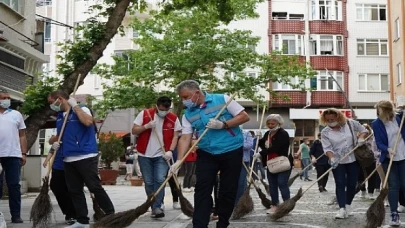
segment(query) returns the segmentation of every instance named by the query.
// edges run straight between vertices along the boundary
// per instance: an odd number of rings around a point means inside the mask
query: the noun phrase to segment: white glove
[[[138,158],[138,153],[134,153],[133,157],[134,155],[134,160],[137,160]]]
[[[70,97],[67,102],[68,102],[69,105],[73,108],[78,105],[76,100],[72,97]]]
[[[58,142],[54,142],[51,147],[53,151],[54,150],[56,153],[56,150],[57,152],[60,147],[60,143]]]
[[[265,148],[267,148],[268,149],[271,145],[272,144],[268,141],[266,141],[265,144]]]
[[[360,146],[364,145],[365,143],[365,139],[363,138],[359,138],[358,141],[357,145]]]
[[[144,125],[145,129],[151,129],[156,127],[156,120],[153,120],[148,123]]]
[[[223,129],[224,125],[224,123],[218,120],[212,119],[210,119],[206,126],[207,128],[214,129]]]
[[[315,157],[313,157],[311,161],[313,165],[314,164],[317,162],[317,161]]]
[[[135,158],[135,155],[129,155],[129,159],[132,160],[136,159]]]
[[[339,165],[339,161],[334,157],[330,158],[329,162],[332,168],[334,169]]]
[[[259,160],[260,162],[261,158],[261,154],[260,153],[256,153],[253,155],[253,159],[255,160]]]
[[[169,172],[171,172],[175,175],[177,175],[178,172],[181,166],[181,161],[179,160],[177,161],[173,164],[170,166]]]
[[[169,161],[173,158],[173,154],[172,151],[167,151],[163,154],[163,158],[167,161]]]
[[[391,149],[393,148],[388,148],[387,150],[389,153],[389,158],[393,158],[391,157],[395,156],[395,152]]]

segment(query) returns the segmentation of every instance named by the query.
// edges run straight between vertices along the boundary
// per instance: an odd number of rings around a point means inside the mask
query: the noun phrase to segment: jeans
[[[258,161],[254,161],[255,163],[253,167],[255,173],[259,175],[259,171],[260,173],[261,179],[264,180],[266,176],[265,175],[264,167],[263,167],[262,163]],[[254,174],[253,177],[253,179],[256,180],[258,180],[258,176],[257,178]]]
[[[336,195],[338,203],[340,208],[345,208],[346,205],[351,205],[356,192],[355,191],[356,185],[358,178],[359,166],[358,161],[346,164],[340,164],[333,170],[333,174],[335,179],[336,187]]]
[[[290,199],[290,191],[288,186],[288,182],[292,169],[286,171],[278,173],[270,173],[267,169],[267,175],[269,183],[270,189],[270,195],[273,205],[276,206],[279,204],[279,189],[284,202],[285,201],[289,199]]]
[[[3,191],[2,192],[3,186],[3,178],[5,174],[7,184],[9,196],[9,203],[10,213],[12,217],[20,218],[21,208],[21,192],[20,177],[21,163],[21,159],[16,157],[2,157],[0,161],[3,168],[3,171],[0,176],[0,198],[2,197]]]
[[[317,179],[323,175],[330,167],[331,166],[327,164],[325,165],[316,165]],[[328,182],[328,178],[329,174],[328,174],[323,177],[323,178],[318,181],[318,187],[321,188],[321,187],[326,188],[327,182]]]
[[[393,161],[389,176],[388,177],[388,188],[389,190],[388,199],[390,206],[391,212],[397,212],[397,208],[398,206],[400,189],[405,189],[405,160],[400,160],[402,161]],[[387,158],[386,158],[383,163],[383,167],[385,172],[387,172],[388,167],[389,163],[389,159]],[[404,194],[404,191],[401,192]]]
[[[147,195],[153,194],[159,188],[166,178],[169,167],[165,159],[161,156],[152,158],[148,157],[139,156],[138,158],[140,167],[145,185],[145,190]],[[152,209],[160,208],[163,202],[164,197],[165,193],[164,190],[160,191],[156,198],[156,200],[152,206]]]
[[[238,185],[237,193],[235,201],[235,207],[239,201],[239,200],[243,194],[243,193],[246,189],[247,185],[247,173],[246,169],[242,166],[239,178]],[[250,162],[244,162],[244,163],[248,168]]]
[[[238,185],[239,177],[242,166],[241,160],[242,162],[243,149],[241,148],[217,155],[212,154],[199,149],[197,150],[198,158],[196,162],[196,180],[197,182],[195,187],[193,225],[194,228],[207,228],[209,223],[213,204],[211,196],[216,179],[218,171],[220,171],[219,202],[218,201],[219,207],[217,207],[219,219],[217,223],[217,228],[225,228],[229,226],[229,220],[233,211]]]
[[[94,194],[95,198],[106,215],[112,214],[115,212],[114,207],[109,197],[104,189],[101,184],[98,174],[98,157],[93,157],[71,162],[64,162],[65,175],[67,187],[73,202],[74,207],[76,211],[77,219],[78,222],[84,224],[89,224],[88,210],[85,196],[84,191],[84,185],[86,185],[90,192]]]
[[[306,179],[308,179],[308,170],[312,167],[307,167],[311,162],[310,158],[303,158],[302,161],[302,166],[303,164],[302,170],[303,168],[303,177]]]
[[[195,186],[192,186],[192,178],[195,172],[195,162],[185,162],[183,166],[185,169],[185,173],[183,181],[183,188],[190,188]]]
[[[76,213],[71,196],[70,196],[67,185],[66,184],[65,174],[64,170],[57,170],[53,169],[52,172],[52,177],[50,181],[50,188],[55,196],[55,197],[62,212],[65,216],[65,220],[66,219],[76,218]]]
[[[360,168],[359,173],[359,177],[358,181],[360,185],[371,173],[372,173],[376,167],[376,163],[374,163],[368,167],[362,168]],[[373,194],[375,189],[375,187],[376,177],[378,176],[377,173],[374,173],[368,181],[367,186],[368,193]],[[366,191],[366,189],[365,184],[361,186],[361,191]],[[364,175],[364,171],[365,171],[367,176],[365,178]]]

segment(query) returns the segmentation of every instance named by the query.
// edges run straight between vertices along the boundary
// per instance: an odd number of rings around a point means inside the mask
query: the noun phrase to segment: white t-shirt
[[[65,157],[64,160],[64,162],[72,162],[81,160],[97,156],[99,154],[97,153],[92,153],[90,154],[74,156]],[[82,110],[87,114],[91,116],[92,116],[91,112],[89,111],[91,110],[86,107],[81,107]],[[64,112],[63,115],[64,117],[66,114],[66,112]],[[95,136],[96,138],[96,135]]]
[[[26,129],[25,123],[23,118],[20,112],[11,109],[7,109],[4,113],[0,113],[0,157],[17,157],[22,158],[22,153],[20,143],[19,130]]]
[[[235,116],[239,114],[240,112],[244,111],[244,107],[242,106],[234,100],[232,100],[227,107],[227,111],[233,116]],[[193,133],[193,129],[191,124],[183,114],[182,121],[182,134],[191,134]],[[224,96],[225,102],[228,102],[230,98],[229,96],[225,95]]]
[[[156,157],[164,155],[159,142],[160,141],[156,138],[156,134],[152,130],[146,150],[145,154],[138,153],[139,156],[152,157]],[[154,118],[152,119],[156,120],[156,125],[155,129],[161,142],[163,143],[163,136],[162,131],[164,120],[164,118],[159,117],[155,112]],[[141,111],[137,116],[135,120],[134,121],[134,125],[142,126],[143,120],[144,111]],[[174,124],[174,130],[175,132],[183,130],[182,129],[182,127],[178,118],[176,118],[176,120]]]

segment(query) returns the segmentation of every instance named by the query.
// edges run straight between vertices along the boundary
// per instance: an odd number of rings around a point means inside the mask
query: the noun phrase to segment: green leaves
[[[109,134],[101,133],[99,137],[99,151],[101,151],[101,159],[106,165],[108,169],[111,168],[111,163],[115,161],[118,161],[119,158],[125,154],[125,150],[122,138],[118,137],[113,133],[109,132]]]

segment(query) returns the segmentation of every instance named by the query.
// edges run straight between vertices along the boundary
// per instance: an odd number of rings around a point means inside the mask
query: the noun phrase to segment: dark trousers
[[[185,170],[185,175],[183,181],[183,188],[190,188],[195,186],[192,186],[192,178],[195,173],[195,162],[185,162],[183,166]]]
[[[404,206],[405,206],[405,197],[404,190],[400,189],[399,194],[399,205]]]
[[[10,214],[13,217],[19,218],[21,210],[21,190],[20,179],[21,159],[16,157],[1,157],[1,164],[3,168],[3,171],[0,176],[0,198],[2,197],[3,191],[2,192],[3,186],[3,178],[5,174],[5,176],[8,189]]]
[[[400,191],[400,189],[405,189],[405,160],[400,160],[402,161],[393,161],[389,176],[388,177],[388,187],[389,191],[388,195],[388,199],[390,206],[391,212],[397,212],[397,209],[399,201],[399,196],[401,192],[404,197],[404,191]],[[389,164],[389,160],[387,157],[382,164],[385,172],[387,172],[387,171]]]
[[[319,179],[330,167],[330,165],[326,164],[324,165],[316,165],[317,179]],[[327,182],[328,182],[328,178],[329,174],[327,175],[326,175],[321,179],[318,182],[318,187],[321,188],[321,187],[326,188]]]
[[[198,158],[196,164],[196,184],[194,198],[193,228],[207,228],[210,220],[210,215],[212,210],[213,204],[212,200],[210,200],[213,189],[218,171],[220,171],[219,203],[218,212],[219,219],[217,223],[217,228],[224,228],[229,226],[229,220],[233,211],[234,207],[240,172],[242,166],[243,148],[239,148],[216,156],[202,150],[197,150]]]
[[[269,183],[269,190],[271,199],[274,206],[280,205],[279,204],[279,190],[280,190],[282,198],[284,202],[289,199],[290,199],[290,190],[288,185],[288,181],[292,171],[292,169],[286,171],[278,173],[270,173],[267,169],[267,176]]]
[[[219,199],[219,192],[220,180],[220,176],[219,173],[216,177],[216,179],[213,190],[214,195],[213,206],[214,204],[213,209],[213,213],[215,216],[218,215]],[[211,199],[212,201],[212,198]]]
[[[76,218],[76,212],[73,203],[72,199],[70,196],[67,185],[66,184],[65,174],[64,170],[57,170],[53,169],[52,172],[52,177],[50,181],[50,188],[55,196],[55,197],[62,212],[65,216],[65,219]]]
[[[360,167],[359,174],[358,183],[360,184],[364,182],[365,178],[367,178],[372,172],[376,167],[376,163],[375,163],[366,168],[365,166],[364,171],[362,167]],[[375,188],[376,184],[376,178],[378,174],[377,173],[374,173],[368,181],[367,186],[368,193],[374,193]],[[361,191],[366,191],[366,188],[364,184],[363,186],[362,184]],[[364,176],[364,172],[365,172],[367,176],[365,177]]]
[[[178,202],[179,200],[178,193],[176,189],[177,189],[176,183],[173,176],[168,180],[171,191],[172,197],[173,202]]]
[[[78,222],[84,224],[89,224],[89,220],[86,199],[84,193],[84,183],[92,194],[93,193],[102,210],[108,215],[114,213],[114,207],[109,197],[101,185],[100,180],[98,174],[98,157],[89,158],[77,161],[64,163],[66,183],[75,208]]]
[[[338,204],[340,208],[345,208],[346,205],[351,205],[352,202],[355,195],[355,191],[356,185],[358,178],[359,166],[357,162],[353,162],[346,164],[340,164],[333,170],[333,174],[335,179],[336,189],[336,195]]]

